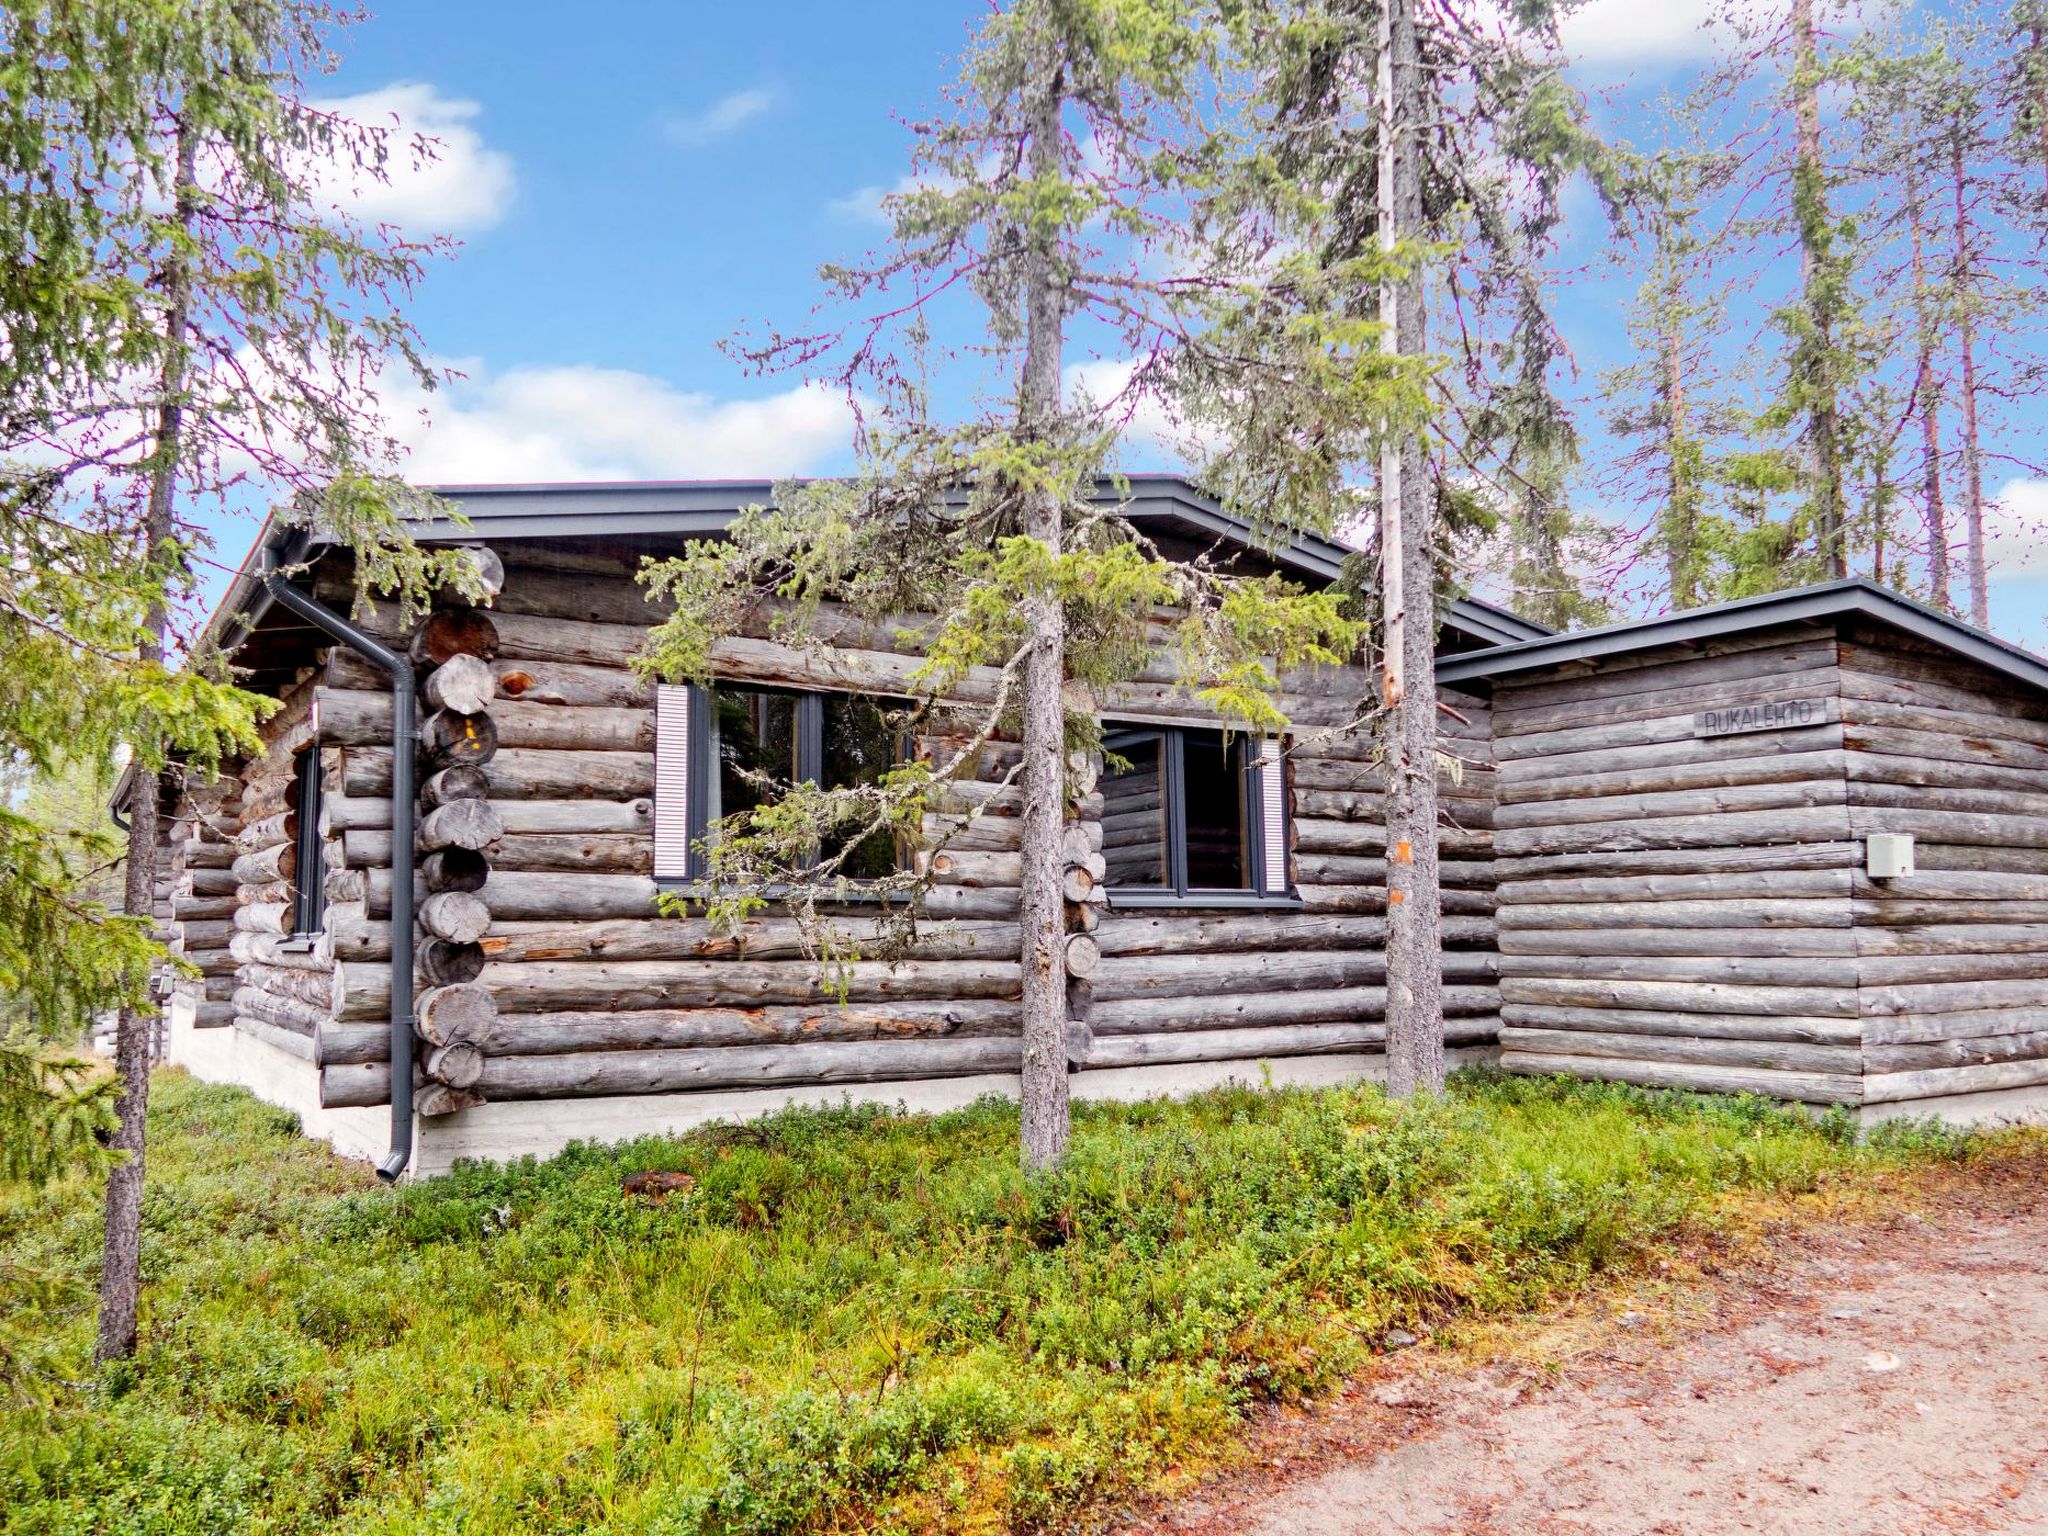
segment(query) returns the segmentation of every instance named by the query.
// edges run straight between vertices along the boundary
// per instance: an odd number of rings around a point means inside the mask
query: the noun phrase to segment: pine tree
[[[1649,513],[1650,544],[1662,560],[1667,601],[1676,610],[1717,600],[1720,580],[1717,553],[1726,547],[1727,528],[1715,509],[1716,446],[1738,428],[1737,415],[1725,401],[1717,354],[1724,343],[1732,285],[1712,279],[1715,249],[1703,207],[1722,172],[1715,156],[1693,150],[1655,155],[1630,172],[1632,222],[1649,265],[1626,318],[1637,360],[1607,374],[1601,380],[1610,429],[1627,447],[1604,477],[1607,488]]]
[[[258,745],[253,726],[268,703],[238,690],[209,658],[173,656],[203,540],[195,520],[202,507],[234,512],[258,486],[361,551],[365,583],[419,597],[433,586],[468,579],[453,561],[419,552],[402,534],[402,517],[421,503],[381,469],[391,458],[370,386],[387,360],[431,378],[394,306],[432,251],[386,232],[365,232],[328,205],[314,178],[332,165],[363,176],[382,175],[390,138],[306,105],[305,84],[326,62],[331,10],[295,0],[209,0],[158,9],[82,0],[73,5],[0,11],[9,89],[0,95],[0,247],[31,259],[0,264],[0,322],[9,338],[0,385],[0,705],[15,749],[46,770],[62,757],[104,766],[122,751],[132,758],[125,921],[107,920],[62,885],[63,869],[37,854],[33,827],[10,825],[0,843],[0,955],[40,946],[39,964],[78,977],[41,1012],[53,1030],[75,1009],[122,1005],[116,1057],[121,1096],[108,1189],[99,1358],[127,1355],[135,1348],[150,1025],[147,982],[159,780],[173,760],[195,775]]]
[[[707,912],[734,925],[772,899],[796,915],[826,970],[855,954],[887,957],[912,940],[944,841],[925,842],[916,865],[868,882],[865,894],[893,897],[880,921],[857,934],[829,914],[847,896],[846,850],[886,830],[922,843],[928,817],[972,799],[962,787],[994,734],[1021,740],[1023,1047],[1022,1161],[1033,1170],[1053,1164],[1066,1148],[1069,1021],[1062,877],[1069,802],[1091,785],[1102,742],[1091,701],[1147,664],[1155,618],[1173,629],[1184,685],[1241,728],[1278,730],[1278,670],[1346,656],[1358,641],[1336,595],[1163,557],[1097,493],[1121,422],[1142,402],[1162,404],[1181,364],[1226,388],[1226,351],[1203,342],[1201,296],[1228,281],[1220,267],[1157,275],[1213,154],[1213,132],[1195,114],[1193,83],[1209,62],[1211,41],[1193,8],[1144,0],[1014,0],[982,24],[947,118],[918,126],[917,188],[888,200],[894,239],[871,264],[826,269],[843,327],[801,336],[770,335],[742,349],[758,364],[822,370],[865,407],[862,473],[848,481],[778,487],[774,506],[742,517],[727,538],[652,567],[648,581],[676,604],[651,644],[648,667],[666,679],[712,681],[717,642],[770,614],[784,639],[803,644],[828,600],[866,621],[900,626],[909,613],[924,660],[906,717],[964,744],[859,789],[785,785],[772,804],[720,819],[705,842]],[[931,396],[926,321],[935,296],[966,289],[985,310],[982,343],[968,353],[993,359],[1007,389],[987,412],[947,422]],[[1137,359],[1126,384],[1103,401],[1065,393],[1061,381],[1084,327]]]
[[[1525,465],[1552,474],[1570,439],[1551,399],[1550,365],[1562,350],[1546,313],[1542,259],[1555,235],[1562,185],[1575,170],[1606,170],[1578,98],[1567,86],[1548,8],[1522,6],[1508,22],[1479,4],[1417,8],[1406,0],[1287,0],[1240,19],[1241,75],[1252,83],[1246,119],[1256,125],[1243,195],[1213,229],[1261,279],[1218,324],[1236,351],[1266,360],[1257,399],[1207,398],[1201,411],[1220,424],[1228,447],[1211,473],[1229,484],[1248,479],[1240,459],[1265,457],[1274,443],[1294,445],[1273,500],[1304,522],[1332,521],[1353,502],[1352,476],[1372,470],[1379,515],[1375,559],[1358,577],[1376,604],[1383,676],[1381,729],[1387,767],[1389,1083],[1395,1093],[1441,1088],[1443,1073],[1434,621],[1449,545],[1463,525],[1517,499],[1505,486]],[[1539,478],[1522,477],[1536,488],[1524,526],[1527,543],[1546,546],[1558,530]],[[1494,364],[1504,355],[1517,363],[1504,379]],[[1540,555],[1553,577],[1562,559]]]

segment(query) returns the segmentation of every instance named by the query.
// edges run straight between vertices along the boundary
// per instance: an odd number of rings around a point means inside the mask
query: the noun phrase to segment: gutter
[[[396,1181],[411,1161],[414,1137],[413,1090],[414,1025],[413,986],[415,814],[414,769],[417,738],[415,680],[411,662],[291,584],[272,566],[259,578],[263,595],[370,659],[391,675],[393,698],[393,754],[391,792],[392,858],[390,1033],[391,1103],[391,1150],[376,1172],[386,1182]]]

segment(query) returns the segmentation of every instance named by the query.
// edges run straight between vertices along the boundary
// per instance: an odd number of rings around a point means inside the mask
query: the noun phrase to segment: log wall
[[[1495,695],[1503,1062],[1509,1069],[1719,1091],[1750,1091],[1821,1104],[1858,1102],[1862,1075],[1857,946],[1849,901],[1863,850],[1855,840],[1845,774],[1841,646],[1832,628],[1809,626],[1653,651],[1502,684]],[[1695,737],[1694,714],[1732,704],[1788,703],[1828,700],[1825,722],[1807,728]]]
[[[1775,632],[1609,660],[1577,676],[1555,671],[1496,690],[1504,1065],[1508,1068],[1720,1091],[1753,1091],[1811,1103],[1879,1106],[2048,1084],[2048,699],[1939,647],[1864,622]],[[1825,700],[1836,717],[1808,728],[1695,738],[1693,713],[1725,705]],[[1895,881],[1864,874],[1865,839],[1887,831],[1915,837],[1917,873]]]
[[[1878,1105],[2048,1084],[2048,696],[1915,639],[1870,624],[1845,630],[1841,645],[1848,808],[1855,836],[1884,831],[1914,834],[1917,873],[1895,881],[1871,881],[1857,870],[1851,894],[1862,1017],[1865,1104]]]
[[[441,613],[404,638],[383,613],[369,623],[411,643],[429,695],[463,656],[486,664],[460,703],[425,722],[422,845],[422,1046],[428,1110],[473,1102],[950,1076],[1016,1069],[1019,1057],[1018,792],[1000,783],[1017,758],[1014,744],[990,743],[946,814],[931,817],[931,921],[902,963],[854,965],[843,1006],[824,993],[788,919],[764,916],[734,940],[697,919],[658,916],[652,858],[654,690],[630,669],[655,618],[632,579],[636,557],[582,540],[571,549],[500,544],[504,585],[487,612]],[[1288,679],[1295,872],[1302,911],[1118,911],[1103,902],[1103,808],[1091,765],[1081,765],[1069,819],[1069,960],[1073,1055],[1095,1067],[1375,1050],[1383,1040],[1384,851],[1376,754],[1355,720],[1371,680],[1360,671]],[[1446,787],[1445,880],[1452,1040],[1490,1042],[1499,1027],[1492,920],[1492,762],[1484,703],[1467,698],[1443,721],[1466,771]],[[896,631],[828,611],[819,626],[830,650],[780,644],[767,621],[715,652],[721,680],[898,693],[918,664]],[[337,650],[319,693],[322,736],[341,756],[338,805],[366,804],[389,786],[389,702],[371,670]],[[380,1103],[388,1092],[387,1046],[368,1017],[336,1023],[320,1037],[325,1103]],[[349,811],[341,842],[371,929],[389,914],[388,830]],[[1102,710],[1118,720],[1202,723],[1208,714],[1175,683],[1166,656]],[[437,844],[433,818],[470,799],[483,811],[463,839]],[[915,749],[940,758],[960,744],[936,728]],[[870,917],[855,906],[841,914],[855,934]],[[993,679],[974,677],[961,695],[983,697]],[[448,963],[444,976],[424,974],[431,954]]]

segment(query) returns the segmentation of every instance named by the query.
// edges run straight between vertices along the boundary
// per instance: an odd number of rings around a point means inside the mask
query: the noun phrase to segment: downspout
[[[414,1055],[413,938],[415,820],[414,768],[417,739],[415,681],[411,662],[270,570],[262,578],[263,588],[274,601],[371,660],[391,675],[393,698],[393,724],[391,798],[392,854],[390,1035],[391,1097],[391,1151],[376,1171],[381,1179],[394,1182],[408,1166],[413,1150],[413,1059]]]

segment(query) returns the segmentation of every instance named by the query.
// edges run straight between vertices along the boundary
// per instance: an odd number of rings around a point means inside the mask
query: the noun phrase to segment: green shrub
[[[1396,1106],[1370,1087],[1304,1092],[1217,1091],[1188,1102],[1079,1107],[1071,1157],[1040,1178],[1017,1170],[1015,1108],[994,1099],[939,1118],[862,1108],[787,1111],[750,1124],[449,1174],[393,1191],[296,1136],[293,1121],[239,1093],[165,1074],[154,1097],[143,1351],[129,1368],[94,1378],[89,1365],[98,1193],[84,1182],[0,1190],[0,1273],[37,1277],[0,1294],[0,1333],[21,1378],[0,1404],[0,1532],[500,1533],[554,1531],[750,1536],[968,1521],[1042,1524],[1219,1452],[1253,1404],[1313,1396],[1358,1368],[1389,1330],[1535,1306],[1725,1219],[1734,1203],[1927,1160],[1970,1157],[1980,1142],[1927,1127],[1856,1128],[1763,1102],[1485,1075],[1461,1079],[1446,1099]],[[689,1174],[694,1186],[659,1203],[623,1196],[622,1179],[649,1168]]]

